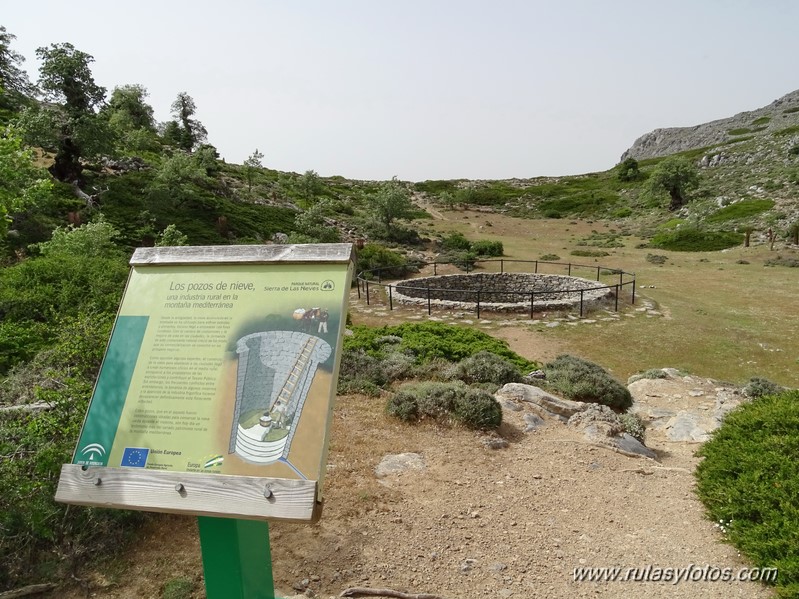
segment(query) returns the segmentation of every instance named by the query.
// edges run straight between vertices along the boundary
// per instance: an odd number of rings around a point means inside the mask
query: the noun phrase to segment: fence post
[[[633,280],[632,285],[632,293],[631,302],[634,306],[635,302],[635,295],[636,285],[635,280]]]
[[[534,272],[537,273],[538,273],[538,262],[536,259],[535,264],[535,268]]]
[[[392,286],[390,285],[388,286],[389,296],[389,300],[390,310],[393,310],[393,303]]]
[[[434,276],[438,275],[437,274],[437,262],[435,262],[433,263],[434,269]]]
[[[583,301],[584,303],[584,291],[582,288],[580,291],[580,318],[584,317],[583,316],[584,310]]]
[[[534,297],[535,293],[531,291],[530,300],[531,300],[530,307],[530,318],[533,319],[534,317]]]
[[[615,300],[615,311],[618,312],[618,301],[620,289],[619,290],[619,285],[616,285]]]
[[[428,316],[429,315],[430,317],[431,313],[431,301],[430,288],[428,283],[427,292]]]
[[[358,299],[361,299],[361,280],[359,276],[356,280],[357,286],[357,295]]]
[[[500,260],[501,270],[501,274],[504,274],[504,259],[502,259]]]
[[[619,270],[619,285],[623,285],[623,278],[624,272],[621,270]]]
[[[600,268],[601,267],[597,266],[597,281],[600,281]]]
[[[572,264],[570,263],[568,263],[568,276],[571,276],[571,270]]]
[[[480,293],[482,292],[478,288],[477,292],[476,313],[478,321],[480,318]]]
[[[369,285],[369,281],[367,279],[365,283],[366,285],[366,295],[367,305],[371,304],[370,303]]]

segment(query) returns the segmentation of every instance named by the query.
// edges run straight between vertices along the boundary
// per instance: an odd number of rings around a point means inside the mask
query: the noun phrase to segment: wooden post
[[[501,274],[504,274],[504,261],[502,258],[500,261],[501,270]]]
[[[599,281],[600,279],[600,268],[601,267],[597,266],[597,279],[595,280]]]
[[[538,273],[538,262],[536,259],[535,263],[535,267],[534,272],[537,273]]]
[[[580,316],[582,319],[584,312],[584,304],[583,306],[584,298],[584,291],[582,288],[580,291]]]
[[[369,283],[368,279],[365,281],[366,289],[366,295],[367,305],[370,305]]]
[[[530,307],[530,318],[533,319],[534,317],[534,297],[535,293],[531,291],[530,300],[531,300]]]
[[[478,288],[477,292],[476,313],[478,321],[480,318],[480,288],[479,290]]]
[[[430,316],[431,314],[431,297],[429,284],[428,282],[427,293],[428,315]]]
[[[619,294],[620,290],[619,285],[616,285],[615,296],[615,311],[618,312],[618,302]]]
[[[392,286],[390,285],[388,286],[389,296],[389,300],[390,310],[394,311],[393,310],[393,305]]]
[[[570,263],[568,263],[568,276],[571,276],[571,270],[572,264]]]

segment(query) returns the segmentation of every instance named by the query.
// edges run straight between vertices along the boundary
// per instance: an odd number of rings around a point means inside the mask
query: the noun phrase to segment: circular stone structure
[[[615,286],[609,286],[593,280],[572,276],[531,273],[476,273],[433,276],[406,280],[392,285],[394,300],[404,305],[430,305],[442,308],[463,309],[473,309],[479,300],[481,309],[498,312],[529,312],[532,303],[536,310],[564,310],[579,309],[581,301],[584,309],[595,307],[614,297]]]

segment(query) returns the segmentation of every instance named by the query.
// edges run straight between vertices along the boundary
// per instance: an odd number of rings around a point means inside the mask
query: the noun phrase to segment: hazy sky
[[[194,99],[210,140],[228,161],[241,163],[256,147],[265,154],[264,165],[276,169],[369,179],[505,178],[571,174],[609,169],[638,136],[658,127],[692,125],[760,107],[799,87],[799,3],[794,0],[557,0],[539,1],[361,0],[184,2],[171,0],[126,2],[99,1],[3,0],[0,23],[18,37],[13,47],[27,58],[25,66],[34,81],[38,76],[35,48],[65,41],[96,57],[92,68],[96,81],[110,90],[117,85],[140,83],[147,88],[158,120],[168,120],[170,105],[179,91],[187,91]]]

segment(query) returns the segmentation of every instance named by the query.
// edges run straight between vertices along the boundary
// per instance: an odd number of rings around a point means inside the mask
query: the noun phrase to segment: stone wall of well
[[[571,309],[579,306],[582,289],[583,304],[586,309],[596,306],[613,297],[614,290],[597,281],[572,276],[532,273],[476,273],[435,276],[402,281],[394,284],[392,293],[395,301],[408,305],[427,305],[429,296],[432,306],[457,309],[473,309],[479,298],[481,309],[492,311],[529,311],[532,298],[536,310],[548,310]]]

